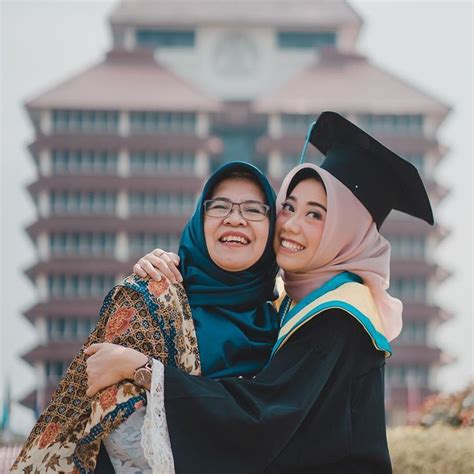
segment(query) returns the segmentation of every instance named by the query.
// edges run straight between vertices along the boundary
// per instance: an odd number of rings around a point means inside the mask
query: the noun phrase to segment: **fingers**
[[[95,343],[93,344],[92,344],[83,350],[86,355],[90,355],[94,354],[102,347],[102,343]]]
[[[175,266],[178,266],[180,261],[180,257],[176,253],[163,250],[164,249],[156,248],[150,253],[157,257],[161,257],[164,255],[166,255],[171,258]]]
[[[169,253],[165,253],[157,260],[161,260],[167,266],[160,265],[156,267],[164,274],[174,283],[182,281],[182,277],[175,263],[172,258],[167,254]],[[167,270],[172,276],[168,275]]]
[[[157,257],[161,257],[162,254],[166,252],[164,250],[160,248],[156,248],[150,253],[153,255]],[[151,254],[146,254],[149,255]]]
[[[161,281],[162,273],[156,269],[157,263],[161,263],[161,260],[151,254],[147,254],[146,256],[139,260],[139,264],[141,268],[145,273],[145,276],[150,276],[154,280]]]
[[[151,270],[158,275],[160,275],[160,278],[156,280],[160,282],[161,274],[168,278],[173,284],[180,280],[181,276],[178,270],[173,262],[169,256],[164,252],[160,257],[158,257],[152,254],[148,254],[144,258],[145,262],[143,262],[142,266],[152,278],[157,279],[152,276]]]
[[[172,252],[166,252],[161,249],[156,249],[142,257],[133,267],[133,272],[137,275],[143,278],[148,276],[157,281],[161,281],[162,274],[173,283],[182,282],[183,279],[178,267],[180,259],[178,255]]]
[[[86,390],[86,396],[91,397],[92,397],[98,392],[97,388],[93,385]]]
[[[166,252],[166,253],[171,259],[176,267],[180,266],[179,265],[180,259],[179,255],[176,254],[172,252]]]
[[[143,270],[139,263],[136,263],[133,267],[133,273],[142,278],[145,278],[147,275],[146,271]]]

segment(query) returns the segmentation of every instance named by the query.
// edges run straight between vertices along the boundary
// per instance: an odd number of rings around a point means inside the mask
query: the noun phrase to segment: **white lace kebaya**
[[[147,403],[146,412],[142,429],[142,445],[145,457],[151,467],[153,474],[175,474],[175,469],[168,428],[164,400],[164,365],[159,361],[154,359],[153,363],[152,380],[149,394],[147,391]]]
[[[160,362],[154,359],[152,380],[150,392],[147,392],[147,407],[140,408],[119,426],[104,440],[104,444],[116,474],[175,474],[174,464],[166,418],[164,399],[164,365]]]

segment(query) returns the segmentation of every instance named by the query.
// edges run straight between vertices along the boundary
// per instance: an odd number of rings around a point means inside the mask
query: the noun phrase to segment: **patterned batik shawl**
[[[126,278],[122,284],[112,289],[104,300],[97,325],[70,365],[53,395],[50,403],[40,416],[12,468],[12,472],[37,473],[92,473],[95,468],[101,440],[139,408],[146,404],[146,391],[129,381],[122,381],[99,392],[93,398],[86,396],[87,385],[86,362],[87,357],[82,350],[94,343],[108,342],[132,348],[193,375],[200,375],[201,367],[194,325],[186,294],[182,285],[172,285],[163,277],[160,282],[140,278],[133,275]]]

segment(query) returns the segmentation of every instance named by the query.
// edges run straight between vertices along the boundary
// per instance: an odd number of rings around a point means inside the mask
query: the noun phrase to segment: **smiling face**
[[[269,219],[267,215],[263,221],[248,221],[241,216],[237,206],[233,206],[232,212],[224,218],[204,215],[204,232],[207,248],[210,256],[214,263],[224,270],[235,272],[247,269],[257,262],[263,254],[268,239],[269,229]],[[214,189],[210,199],[224,198],[238,204],[244,201],[257,201],[265,205],[265,198],[263,192],[256,183],[244,178],[234,178],[223,179]]]
[[[309,178],[298,183],[284,202],[277,217],[274,244],[277,262],[283,270],[298,273],[304,273],[309,270],[309,266],[312,259],[319,247],[326,219],[327,201],[326,193],[322,183],[314,178]]]

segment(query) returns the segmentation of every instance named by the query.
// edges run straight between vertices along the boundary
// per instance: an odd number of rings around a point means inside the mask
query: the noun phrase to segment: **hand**
[[[85,394],[91,397],[101,390],[125,379],[133,379],[135,369],[143,365],[147,362],[147,356],[133,349],[110,343],[95,343],[85,349],[84,353],[88,355],[86,372],[88,377],[88,389]]]
[[[154,280],[159,281],[161,280],[161,275],[163,275],[169,279],[173,283],[182,282],[183,280],[182,276],[177,268],[180,260],[179,256],[172,252],[167,252],[157,248],[140,259],[133,267],[133,272],[137,275],[143,278],[149,276]]]

